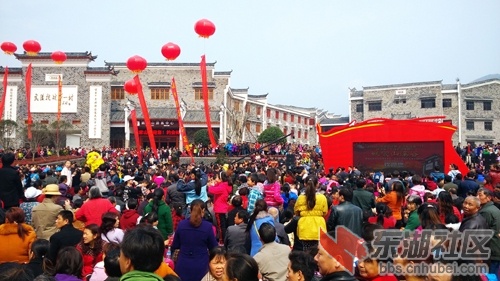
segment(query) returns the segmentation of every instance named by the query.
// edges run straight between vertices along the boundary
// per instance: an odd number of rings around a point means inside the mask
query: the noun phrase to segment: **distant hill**
[[[484,76],[475,80],[470,83],[473,83],[480,82],[493,79],[500,79],[500,74],[490,74],[485,76]]]

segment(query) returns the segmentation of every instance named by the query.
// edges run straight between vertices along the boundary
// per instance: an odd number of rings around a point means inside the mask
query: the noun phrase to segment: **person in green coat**
[[[422,204],[423,203],[421,197],[417,195],[410,195],[407,201],[407,209],[409,212],[407,222],[404,230],[408,230],[413,231],[419,227],[420,226],[420,222],[417,210]]]
[[[144,213],[155,212],[158,216],[158,229],[161,233],[164,239],[167,240],[169,235],[173,234],[173,225],[171,211],[170,207],[165,203],[164,198],[164,190],[159,188],[154,190],[153,194],[153,198],[144,209]]]

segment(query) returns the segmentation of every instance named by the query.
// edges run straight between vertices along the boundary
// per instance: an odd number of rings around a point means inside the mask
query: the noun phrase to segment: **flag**
[[[134,78],[134,79],[136,83],[138,92],[138,97],[140,102],[141,108],[143,115],[150,144],[155,159],[158,158],[158,155],[155,141],[149,116],[147,106],[142,88],[142,85],[140,79],[138,75],[137,74]]]
[[[5,69],[3,80],[3,94],[0,103],[0,120],[2,120],[5,103],[6,96],[7,92],[8,81],[8,69],[6,66]]]
[[[32,64],[30,63],[27,70],[25,80],[26,78],[25,84],[26,82],[26,89],[27,109],[27,115],[28,119],[27,134],[28,140],[32,140],[32,131],[31,133],[32,118],[30,108],[31,95],[32,71]]]
[[[180,105],[176,88],[176,83],[174,78],[172,76],[172,82],[171,89],[174,100],[176,106],[176,110],[178,119],[180,133],[184,147],[188,153],[191,159],[191,163],[194,163],[194,160],[191,148],[190,148],[184,126],[180,109]]]
[[[202,88],[204,104],[205,115],[209,138],[211,143],[212,148],[216,148],[217,147],[217,143],[215,140],[212,129],[210,117],[210,112],[208,100],[208,90],[207,81],[206,64],[205,55],[203,55],[202,58],[201,65],[200,63],[201,68],[202,84]]]

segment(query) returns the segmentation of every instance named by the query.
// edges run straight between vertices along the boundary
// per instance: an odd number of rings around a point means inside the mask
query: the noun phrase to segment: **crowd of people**
[[[215,164],[194,163],[187,165],[162,160],[162,155],[149,158],[140,166],[133,157],[121,157],[120,149],[99,151],[105,162],[96,169],[68,161],[61,166],[39,165],[13,166],[16,157],[15,153],[3,153],[0,171],[0,280],[180,280],[187,281],[210,280],[307,280],[363,280],[368,281],[423,280],[436,279],[436,275],[425,272],[416,275],[405,272],[380,273],[380,265],[388,262],[405,266],[423,263],[430,265],[451,262],[436,255],[436,245],[425,259],[401,258],[399,251],[386,259],[375,255],[380,231],[393,229],[406,234],[399,243],[399,249],[411,240],[423,239],[426,230],[463,231],[470,230],[493,230],[494,234],[487,245],[491,252],[490,258],[473,261],[486,263],[490,269],[468,276],[450,273],[441,274],[438,280],[497,280],[500,263],[500,167],[497,160],[487,169],[473,168],[464,175],[452,164],[443,171],[438,167],[428,175],[415,174],[409,171],[360,171],[355,167],[325,168],[318,150],[301,146],[287,146],[287,154],[295,154],[295,163],[286,165],[284,158],[272,158],[270,152],[235,163]],[[357,254],[352,262],[342,251],[357,243],[366,248],[367,255]],[[347,245],[337,245],[346,229],[360,239]],[[452,252],[463,246],[442,242],[440,252]],[[459,263],[472,263],[458,258]]]

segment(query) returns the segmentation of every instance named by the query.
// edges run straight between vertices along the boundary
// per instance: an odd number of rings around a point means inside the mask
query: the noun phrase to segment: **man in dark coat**
[[[362,178],[357,180],[356,185],[356,189],[353,190],[353,199],[352,203],[357,206],[361,208],[363,212],[363,214],[370,216],[373,214],[372,209],[375,208],[375,198],[373,193],[365,189],[366,187],[366,180]]]
[[[363,219],[363,213],[362,209],[355,205],[351,203],[353,198],[353,192],[348,188],[342,187],[339,192],[339,200],[340,204],[336,206],[332,206],[331,212],[329,217],[327,221],[327,229],[329,234],[335,237],[335,230],[336,226],[343,225],[357,235],[361,237],[361,230]]]
[[[48,258],[54,263],[55,263],[59,250],[65,247],[70,246],[75,246],[81,241],[83,236],[83,232],[73,227],[73,222],[74,216],[72,211],[66,210],[62,210],[57,216],[56,222],[56,226],[60,231],[54,234],[50,238],[50,246],[48,254]]]
[[[472,196],[468,196],[463,203],[463,210],[464,218],[460,226],[459,231],[462,232],[468,229],[489,229],[486,221],[484,217],[479,214],[480,206],[480,200],[476,197]]]
[[[12,167],[15,157],[13,153],[8,152],[8,153],[3,154],[1,159],[2,163],[2,168],[0,168],[0,177],[1,181],[0,188],[0,207],[2,207],[6,210],[12,207],[19,207],[20,202],[19,201],[24,198],[24,193],[22,183],[20,178],[19,173],[16,169]]]
[[[496,207],[492,201],[493,196],[493,192],[485,188],[480,188],[478,191],[478,198],[481,204],[481,209],[479,210],[479,214],[484,217],[489,228],[493,230],[494,234],[487,246],[491,249],[491,254],[490,258],[489,271],[491,273],[498,274],[498,270],[500,266],[500,236],[499,238],[500,230],[500,210]]]
[[[476,176],[474,171],[469,171],[467,174],[466,178],[458,185],[458,196],[460,196],[464,198],[468,196],[469,195],[475,195],[478,189],[479,189],[479,185],[475,180],[475,176]]]

